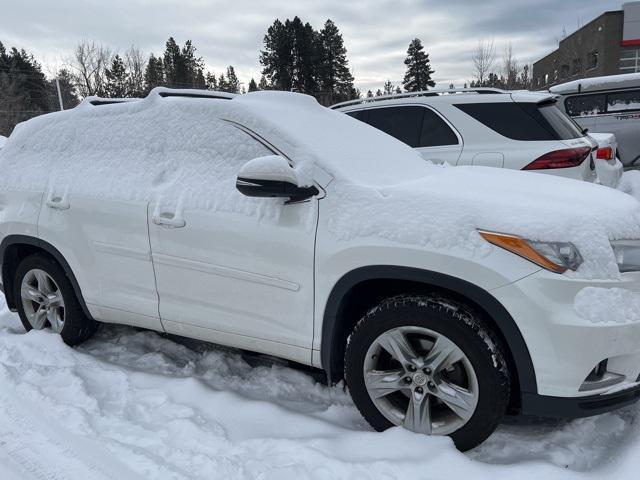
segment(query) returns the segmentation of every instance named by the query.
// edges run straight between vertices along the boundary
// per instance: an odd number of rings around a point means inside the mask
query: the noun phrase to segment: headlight
[[[636,271],[640,271],[640,241],[624,240],[620,240],[611,242],[620,273]]]
[[[491,243],[518,255],[544,268],[557,273],[562,273],[568,270],[575,270],[581,265],[583,260],[578,250],[572,243],[564,242],[540,242],[527,240],[518,236],[507,234],[479,230],[481,236]]]

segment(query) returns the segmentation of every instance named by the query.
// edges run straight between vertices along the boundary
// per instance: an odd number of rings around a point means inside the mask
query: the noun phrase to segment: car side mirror
[[[277,155],[271,155],[256,158],[249,161],[242,167],[237,177],[236,188],[243,194],[250,197],[274,197],[289,198],[290,202],[302,201],[319,193],[315,186],[301,186],[296,172],[284,157]]]

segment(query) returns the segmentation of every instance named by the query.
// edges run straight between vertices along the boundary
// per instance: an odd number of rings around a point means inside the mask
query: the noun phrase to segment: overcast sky
[[[146,53],[162,53],[166,39],[171,35],[181,44],[191,38],[209,68],[219,75],[226,65],[233,64],[242,82],[260,78],[258,55],[266,30],[275,18],[286,19],[297,15],[318,29],[330,17],[342,31],[357,86],[362,90],[381,88],[387,78],[398,84],[404,73],[403,61],[409,41],[416,37],[421,39],[431,59],[436,82],[442,86],[452,83],[459,85],[472,78],[471,51],[481,38],[494,41],[498,57],[509,41],[521,63],[534,61],[555,48],[564,28],[569,33],[607,10],[620,10],[623,0],[306,0],[237,0],[233,2],[212,0],[26,0],[0,0],[0,42],[33,52],[48,72],[63,62],[78,41],[87,38],[123,52],[130,44],[138,45]]]

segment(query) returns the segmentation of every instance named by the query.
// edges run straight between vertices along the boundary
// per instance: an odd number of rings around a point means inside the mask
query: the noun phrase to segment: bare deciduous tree
[[[109,68],[112,58],[112,52],[108,48],[101,45],[84,40],[76,46],[72,57],[68,62],[76,88],[82,97],[93,95],[104,95],[106,79],[105,71]]]
[[[147,62],[146,58],[142,51],[136,46],[132,45],[125,53],[124,60],[128,76],[129,87],[128,85],[129,94],[133,97],[140,97],[144,95],[145,87],[145,75],[144,77]]]
[[[486,81],[487,77],[494,65],[495,61],[495,50],[493,41],[479,40],[477,47],[472,51],[472,59],[475,70],[475,76],[479,84],[481,85]]]
[[[509,43],[505,49],[503,60],[503,71],[506,82],[507,89],[513,89],[517,87],[518,83],[519,69],[518,62],[513,53],[512,43]]]

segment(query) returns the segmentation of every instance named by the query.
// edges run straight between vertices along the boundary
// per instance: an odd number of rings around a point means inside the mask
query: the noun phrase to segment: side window
[[[555,135],[547,129],[539,122],[535,119],[522,107],[516,103],[512,102],[507,102],[503,103],[476,103],[458,104],[456,107],[499,134],[514,140],[530,141],[551,140],[556,140]]]
[[[606,98],[604,94],[596,94],[592,95],[586,95],[570,96],[565,99],[565,108],[567,113],[571,116],[584,116],[601,114],[605,112]]]
[[[626,91],[614,93],[609,93],[607,96],[607,112],[618,112],[630,110],[640,110],[640,90],[632,90],[630,91]]]
[[[424,113],[423,124],[419,144],[420,147],[428,147],[450,145],[456,145],[459,143],[456,135],[452,129],[437,114],[430,110],[425,108]]]
[[[368,116],[367,123],[376,128],[390,135],[414,148],[418,146],[420,141],[424,111],[424,107],[414,106],[400,106],[398,107],[377,108],[368,110]]]

